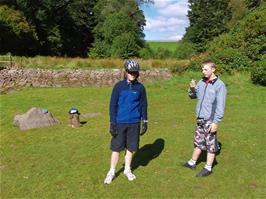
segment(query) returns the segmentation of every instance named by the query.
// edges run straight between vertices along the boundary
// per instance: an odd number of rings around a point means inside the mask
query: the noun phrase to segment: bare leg
[[[115,169],[117,164],[119,160],[119,152],[117,152],[113,151],[111,155],[111,169]]]
[[[125,166],[124,173],[127,177],[129,181],[132,181],[136,179],[136,176],[132,173],[131,168],[131,164],[133,156],[133,152],[131,152],[127,150],[126,149],[125,162]]]
[[[115,176],[115,169],[119,159],[119,152],[117,152],[113,151],[111,155],[110,170],[108,172],[104,181],[104,184],[110,184],[114,178]]]
[[[207,165],[212,166],[215,158],[215,153],[209,153],[208,151],[207,156],[207,163],[206,161]]]
[[[126,149],[125,162],[125,169],[130,169],[131,168],[131,164],[133,156],[133,153],[127,150]]]
[[[195,146],[192,156],[192,160],[197,161],[201,153],[201,149],[200,149],[196,147]]]

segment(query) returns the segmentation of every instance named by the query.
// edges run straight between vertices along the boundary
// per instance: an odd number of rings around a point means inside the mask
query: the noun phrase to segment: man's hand
[[[208,133],[215,133],[216,132],[218,128],[218,124],[214,123],[213,122],[210,126],[208,131],[210,132]]]
[[[193,78],[190,83],[190,89],[191,91],[195,91],[196,83],[196,82]]]
[[[142,121],[142,126],[140,134],[141,136],[145,134],[148,128],[148,122],[146,121]]]
[[[118,133],[117,124],[111,123],[110,122],[110,127],[109,131],[112,136],[115,137],[119,134]]]

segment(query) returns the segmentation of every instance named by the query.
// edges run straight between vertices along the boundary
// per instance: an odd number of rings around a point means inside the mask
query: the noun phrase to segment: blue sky
[[[188,4],[188,0],[154,0],[154,4],[144,5],[140,7],[144,12],[146,20],[146,25],[144,28],[145,40],[154,41],[176,41],[180,40],[185,33],[185,28],[189,26],[189,22],[187,16]]]

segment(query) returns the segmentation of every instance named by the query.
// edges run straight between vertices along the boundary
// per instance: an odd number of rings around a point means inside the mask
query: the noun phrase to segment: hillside
[[[146,41],[146,42],[152,50],[156,51],[157,50],[160,48],[166,49],[173,52],[174,51],[175,51],[179,43],[176,41],[168,41],[170,42],[164,41]]]

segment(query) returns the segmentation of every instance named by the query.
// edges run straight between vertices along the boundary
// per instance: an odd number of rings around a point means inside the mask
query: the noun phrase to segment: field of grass
[[[174,41],[176,42],[172,41],[171,42],[169,41],[165,42],[161,41],[147,41],[147,43],[150,47],[151,49],[156,50],[159,48],[163,48],[168,50],[172,52],[174,52],[177,47],[178,43],[179,42]]]
[[[14,56],[12,58],[13,62],[13,66],[16,66],[18,68],[23,68],[56,69],[104,69],[123,69],[123,65],[125,60],[121,59],[101,59],[81,58],[75,57],[77,58],[57,57],[42,56],[28,57],[24,57]],[[147,59],[149,60],[136,59],[140,65],[142,70],[147,70],[157,68],[162,68],[175,69],[179,68],[182,72],[189,62],[189,60],[165,59]],[[11,64],[7,64],[8,67]],[[0,67],[5,65],[2,64]],[[1,64],[1,58],[0,63]]]
[[[102,182],[109,168],[110,156],[109,144],[111,138],[108,132],[109,124],[108,110],[111,87],[61,88],[43,88],[25,89],[0,96],[1,104],[1,144],[0,153],[1,163],[0,167],[1,175],[1,198],[242,198],[266,198],[266,155],[265,97],[266,93],[265,88],[251,84],[248,74],[237,74],[233,76],[221,76],[227,86],[228,94],[226,106],[225,118],[219,127],[218,138],[221,145],[221,149],[212,175],[205,178],[196,178],[195,175],[204,167],[205,161],[199,163],[195,172],[181,167],[180,163],[190,158],[193,146],[193,133],[195,125],[194,111],[196,101],[187,98],[187,86],[191,78],[200,79],[200,73],[187,73],[182,76],[176,76],[170,80],[146,84],[149,106],[149,128],[147,133],[141,138],[140,149],[135,155],[133,167],[137,179],[132,182],[127,181],[121,170],[124,158],[122,152],[118,168],[118,176],[109,187]],[[12,125],[13,118],[15,114],[24,112],[34,106],[48,109],[55,117],[61,121],[60,125],[47,128],[22,131]],[[81,113],[102,113],[98,116],[93,118],[81,118],[85,123],[82,128],[73,129],[67,126],[69,107],[78,107]]]

